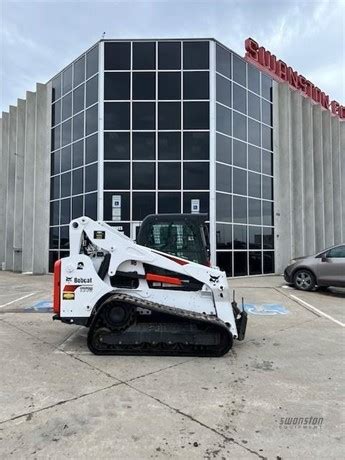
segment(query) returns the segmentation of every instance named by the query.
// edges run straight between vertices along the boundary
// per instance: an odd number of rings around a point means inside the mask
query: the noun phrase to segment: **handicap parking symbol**
[[[280,315],[284,315],[289,313],[288,309],[283,306],[284,305],[276,304],[245,304],[244,307],[245,311],[249,314],[254,315],[267,316]]]

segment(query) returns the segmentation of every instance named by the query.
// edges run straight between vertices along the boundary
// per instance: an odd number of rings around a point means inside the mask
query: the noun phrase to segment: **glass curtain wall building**
[[[209,214],[212,262],[217,264],[231,276],[274,272],[273,224],[272,81],[215,40],[179,40],[101,41],[53,79],[52,99],[50,269],[57,258],[68,254],[68,224],[70,220],[83,214],[110,223],[134,239],[143,217],[152,213],[181,213],[200,212]]]

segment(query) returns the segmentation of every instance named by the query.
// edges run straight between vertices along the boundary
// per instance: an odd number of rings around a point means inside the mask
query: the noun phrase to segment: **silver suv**
[[[298,289],[306,291],[312,290],[316,285],[320,288],[326,288],[330,286],[345,287],[345,244],[341,244],[322,251],[315,255],[296,258],[291,261],[284,271],[284,277],[286,282],[293,285]]]

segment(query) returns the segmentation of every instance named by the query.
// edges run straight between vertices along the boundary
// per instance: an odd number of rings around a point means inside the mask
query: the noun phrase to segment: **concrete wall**
[[[274,101],[274,172],[276,272],[281,273],[291,258],[314,253],[334,244],[342,243],[345,239],[345,122],[331,116],[329,111],[321,109],[321,106],[313,104],[296,91],[292,90],[285,84],[274,83],[273,95]]]
[[[26,100],[18,99],[17,106],[10,106],[9,113],[3,112],[0,121],[0,158],[1,164],[0,179],[0,262],[5,269],[20,272],[30,272],[36,274],[47,273],[48,269],[49,221],[49,187],[50,165],[49,145],[50,123],[50,107],[48,95],[49,88],[47,85],[37,84],[36,92],[27,92]]]

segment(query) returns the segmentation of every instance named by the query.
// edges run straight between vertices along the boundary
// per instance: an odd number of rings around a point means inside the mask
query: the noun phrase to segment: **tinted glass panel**
[[[262,147],[268,150],[272,150],[273,148],[273,132],[272,128],[270,128],[264,125],[262,125]]]
[[[159,132],[158,137],[158,158],[161,160],[180,160],[181,156],[181,134],[178,132]]]
[[[253,120],[249,119],[248,122],[248,142],[256,145],[259,146],[261,145],[261,136],[260,123],[257,122]]]
[[[68,173],[62,174],[61,177],[61,197],[66,197],[71,195],[71,174],[69,171]]]
[[[86,111],[86,135],[90,134],[98,130],[98,105],[95,105]]]
[[[248,195],[251,196],[259,198],[261,197],[261,176],[262,175],[249,172],[248,173]]]
[[[126,70],[130,69],[130,65],[131,43],[105,43],[105,70]]]
[[[85,77],[85,57],[83,56],[74,63],[74,86],[77,86],[84,81]]]
[[[181,47],[180,42],[158,42],[158,68],[167,70],[174,69],[181,69]]]
[[[54,150],[60,147],[60,135],[61,131],[60,130],[60,126],[55,127],[57,128],[52,129],[51,134],[51,150]]]
[[[183,136],[184,148],[184,159],[187,160],[204,160],[202,159],[209,160],[209,132],[185,132]]]
[[[247,144],[244,143],[236,140],[233,140],[233,164],[237,166],[239,166],[245,168],[247,167]]]
[[[159,99],[164,100],[168,100],[181,99],[181,76],[180,72],[160,72],[158,75],[158,87]]]
[[[240,86],[234,83],[233,86],[233,108],[243,113],[247,113],[246,106],[246,90]]]
[[[59,247],[59,227],[52,227],[50,228],[49,237],[49,248],[54,249],[58,249]]]
[[[229,135],[231,135],[231,110],[228,109],[218,104],[217,103],[216,110],[216,127],[217,131],[219,131]]]
[[[181,194],[176,192],[170,192],[172,193],[167,192],[163,192],[158,194],[158,212],[161,213],[180,213],[181,211]]]
[[[266,176],[262,176],[262,195],[264,199],[266,199],[273,200],[273,179],[270,177]]]
[[[260,172],[261,170],[261,150],[258,148],[252,146],[248,146],[248,168],[252,170]]]
[[[61,75],[59,75],[52,80],[52,101],[54,101],[60,98],[61,96]]]
[[[134,132],[132,136],[133,147],[132,148],[132,155],[134,160],[151,160],[155,159],[155,133],[143,133],[139,132],[139,133]]]
[[[183,42],[183,57],[184,69],[207,69],[209,66],[209,42]]]
[[[262,272],[262,253],[257,251],[251,251],[253,252],[249,252],[249,275],[254,275],[261,274]]]
[[[216,48],[216,70],[229,78],[231,77],[231,56],[230,52],[226,50],[222,47],[217,45]]]
[[[237,196],[233,196],[233,221],[239,223],[247,223],[247,198]],[[234,180],[235,182],[235,177]]]
[[[247,140],[247,118],[244,116],[236,112],[233,112],[233,136],[245,141]]]
[[[184,122],[184,129],[209,129],[209,102],[186,102],[183,104]]]
[[[72,127],[71,119],[62,124],[62,146],[63,146],[70,143],[71,141],[71,125]]]
[[[263,150],[262,153],[262,172],[266,174],[273,175],[273,156],[270,152]]]
[[[216,193],[216,219],[217,221],[226,222],[231,222],[232,220],[232,196],[228,194],[226,194]]]
[[[52,105],[52,126],[61,122],[61,101],[59,101]]]
[[[73,112],[74,114],[79,112],[84,109],[84,85],[80,85],[73,93]]]
[[[104,162],[104,189],[115,190],[120,190],[124,189],[125,190],[130,188],[130,177],[129,179],[130,169],[128,162],[119,163],[121,162],[112,163]]]
[[[260,98],[252,93],[248,92],[248,115],[253,118],[260,120]]]
[[[62,120],[64,120],[68,118],[72,115],[72,93],[70,93],[68,94],[62,98]]]
[[[51,224],[54,225],[58,225],[59,223],[59,210],[60,202],[58,201],[54,201],[50,203],[50,208]]]
[[[228,192],[230,193],[231,191],[232,175],[232,168],[227,166],[223,164],[218,164],[217,162],[216,167],[216,189],[220,191]]]
[[[85,140],[85,164],[89,163],[94,162],[98,160],[98,136],[96,133],[95,135],[87,137]]]
[[[97,181],[98,173],[98,167],[97,163],[92,165],[88,166],[85,167],[85,192],[94,191],[92,190],[97,190],[97,186],[98,180]]]
[[[104,132],[104,160],[129,160],[130,154],[130,137],[129,132]]]
[[[93,193],[85,195],[85,215],[89,217],[94,220],[97,220],[97,193]]]
[[[69,224],[71,220],[71,200],[69,199],[64,199],[66,200],[61,200],[60,219],[60,223],[63,224]],[[66,243],[66,240],[62,241],[62,243],[60,239],[60,247],[64,247]]]
[[[159,163],[158,168],[158,188],[162,190],[169,190],[179,189],[181,186],[181,163]]]
[[[274,247],[274,230],[273,228],[263,227],[263,248],[266,249],[273,249]]]
[[[148,100],[155,99],[155,84],[156,86],[155,77],[155,73],[151,72],[134,72],[133,75],[133,94],[132,96],[134,100]]]
[[[262,100],[262,121],[267,124],[271,126],[272,124],[272,104],[264,100]]]
[[[79,166],[83,165],[84,161],[83,150],[83,142],[85,141],[80,141],[78,142],[73,144],[72,148],[73,150],[73,163],[72,163],[74,168]]]
[[[199,200],[200,208],[200,213],[208,213],[209,211],[209,194],[204,192],[190,192],[188,193],[184,193],[183,196],[183,212],[187,213],[191,213],[192,207],[192,200],[196,200],[195,199]]]
[[[235,168],[233,168],[233,192],[237,194],[246,195],[247,195],[247,171],[241,169]]]
[[[183,72],[183,99],[209,99],[209,72]]]
[[[86,58],[86,78],[88,78],[98,72],[98,45],[91,50],[87,53]]]
[[[69,147],[66,147],[61,150],[61,171],[64,172],[71,169],[71,146],[67,146]]]
[[[262,73],[261,76],[261,95],[265,98],[271,101],[272,101],[272,82],[271,78]]]
[[[84,215],[83,204],[83,196],[79,196],[72,198],[72,219],[74,219],[80,217]]]
[[[156,46],[154,42],[137,42],[133,44],[133,69],[143,70],[150,69],[155,69],[155,63],[156,59],[155,48]]]
[[[60,197],[60,176],[56,176],[56,177],[51,178],[50,187],[50,199],[56,199]]]
[[[231,138],[222,135],[217,133],[216,136],[216,157],[217,161],[220,161],[229,164],[233,163],[232,162],[232,142]]]
[[[248,242],[247,241],[247,226],[243,225],[234,225],[233,228],[233,240],[234,248],[237,249],[247,249]]]
[[[231,82],[225,78],[224,78],[217,74],[216,79],[216,100],[229,107],[231,106]]]
[[[73,117],[73,141],[75,141],[83,137],[84,135],[84,111]]]
[[[138,130],[151,130],[155,129],[155,103],[141,103],[133,103],[132,107],[133,111],[133,117],[132,121],[133,125],[133,129]]]
[[[54,175],[59,173],[60,171],[60,151],[57,151],[51,154],[51,175]]]
[[[262,245],[262,227],[248,226],[249,232],[249,248],[252,249],[261,249]]]
[[[144,189],[155,189],[155,163],[145,162],[134,162],[132,166],[133,181],[132,183],[133,189],[141,190]]]
[[[65,70],[63,71],[62,76],[62,89],[63,95],[72,89],[72,66],[70,66]]]
[[[72,194],[75,195],[83,193],[83,168],[78,168],[80,169],[73,170],[72,173]]]
[[[149,192],[143,193],[137,192],[133,192],[133,209],[132,216],[133,220],[137,220],[141,221],[149,214],[155,214],[155,193]]]
[[[247,67],[248,75],[248,88],[252,91],[257,92],[255,93],[260,94],[260,75],[259,71],[249,64]]]
[[[97,102],[98,98],[98,77],[97,75],[86,82],[86,106],[87,107]]]
[[[264,273],[274,273],[274,252],[272,251],[264,251],[263,254],[263,261]]]
[[[104,75],[104,96],[105,100],[130,100],[130,73],[126,72],[117,73],[115,72],[106,72]]]
[[[104,220],[109,221],[113,220],[112,196],[121,196],[121,208],[120,214],[116,220],[130,220],[130,194],[122,192],[115,191],[111,192],[104,193]]]
[[[184,184],[184,189],[200,189],[200,190],[209,188],[209,162],[199,163],[194,162],[192,163],[185,162],[183,167],[184,171],[183,170]]]
[[[181,104],[178,102],[160,102],[158,105],[158,129],[164,130],[175,129],[181,129]]]
[[[130,103],[104,103],[104,129],[109,130],[129,130],[130,126]]]
[[[259,200],[249,199],[249,223],[252,224],[256,224],[260,225],[261,223],[261,201]]]
[[[247,252],[239,251],[235,252],[234,253],[234,276],[244,276],[248,275],[247,258]]]
[[[216,227],[216,235],[217,249],[232,249],[232,225],[226,224],[217,224]]]
[[[244,60],[235,55],[233,55],[233,80],[239,83],[244,86],[246,86],[246,64]]]
[[[226,275],[230,277],[232,276],[232,252],[228,251],[229,252],[218,252],[218,250],[216,254],[217,258],[217,266],[221,269],[219,270],[225,271]]]

